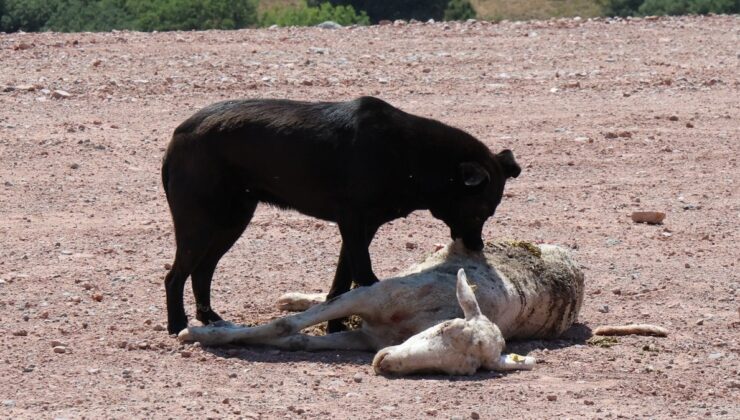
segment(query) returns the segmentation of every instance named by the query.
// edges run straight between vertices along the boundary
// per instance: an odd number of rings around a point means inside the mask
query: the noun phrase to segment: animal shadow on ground
[[[358,351],[343,351],[337,350],[313,352],[301,351],[287,351],[261,346],[204,346],[203,350],[219,358],[235,358],[245,361],[263,363],[284,363],[307,362],[326,364],[366,366],[371,367],[375,353]],[[526,355],[532,351],[542,349],[555,350],[569,347],[575,345],[584,345],[592,335],[591,329],[584,324],[576,323],[567,330],[558,338],[547,340],[536,340],[508,341],[504,352]],[[499,372],[480,370],[475,374],[468,376],[451,376],[444,374],[424,374],[408,376],[386,376],[390,379],[394,378],[439,380],[460,381],[474,381],[497,378],[518,372],[517,371]],[[536,363],[548,363],[539,359]]]

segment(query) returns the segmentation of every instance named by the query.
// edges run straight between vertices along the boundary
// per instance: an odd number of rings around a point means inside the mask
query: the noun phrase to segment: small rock
[[[24,373],[30,373],[34,371],[36,366],[34,365],[31,365],[24,367],[23,370]]]
[[[632,133],[628,131],[622,131],[618,133],[618,136],[624,138],[630,138],[632,137]]]
[[[186,358],[190,358],[192,356],[192,352],[186,350],[182,350],[180,353],[181,357]]]
[[[3,404],[4,407],[9,408],[14,408],[15,406],[15,401],[13,400],[3,400],[2,404]]]
[[[171,270],[172,268],[172,264],[168,263],[166,263],[165,262],[164,267],[167,270]]]
[[[611,290],[612,293],[616,295],[621,295],[622,292],[620,288],[615,288]]]
[[[55,347],[66,347],[67,345],[66,343],[62,342],[59,340],[52,340],[51,343],[50,342],[52,348]]]
[[[103,301],[104,297],[102,294],[98,293],[93,293],[91,297],[94,301],[99,302]]]
[[[341,29],[343,26],[333,21],[324,21],[324,22],[317,24],[316,27],[323,29]]]
[[[432,409],[428,409],[426,410],[426,414],[430,416],[436,416],[438,414],[438,410],[433,408]]]
[[[22,330],[17,330],[12,332],[12,335],[15,336],[23,336],[23,337],[28,335],[28,333],[26,330],[20,329]]]
[[[551,394],[550,394],[546,397],[548,401],[556,401],[557,399],[557,395]]]
[[[230,403],[230,399],[228,398],[224,398],[222,401],[223,404],[228,404]]]
[[[412,242],[406,242],[405,246],[407,250],[412,250],[417,248],[418,246],[416,243]]]
[[[584,405],[594,405],[594,402],[590,400],[585,400],[583,401]]]
[[[14,50],[27,50],[33,47],[35,45],[29,43],[21,42],[13,47]]]
[[[648,211],[642,211],[640,212],[633,212],[631,216],[633,222],[638,223],[657,224],[661,224],[665,218],[666,214],[662,212]]]
[[[609,311],[609,306],[607,305],[602,305],[601,307],[597,309],[599,312],[604,313],[608,313]]]
[[[358,372],[353,377],[354,382],[359,383],[361,383],[363,379],[363,378],[362,374]]]
[[[610,139],[615,139],[619,137],[618,133],[614,132],[609,132],[605,133],[605,138]]]
[[[79,168],[79,164],[75,163],[72,163],[70,166],[71,169],[77,169]]]
[[[67,352],[67,348],[64,346],[60,346],[62,345],[53,347],[53,351],[54,353],[63,354]]]
[[[695,325],[700,326],[702,326],[703,325],[705,320],[704,319],[700,319],[695,322]]]
[[[679,119],[679,117],[674,115],[667,118],[671,121],[678,121]]]
[[[711,360],[717,360],[723,357],[724,357],[724,353],[719,352],[717,353],[712,353],[708,355],[708,359]]]
[[[686,124],[686,128],[694,128],[694,126],[691,122],[687,122]]]
[[[234,379],[232,378],[237,378],[237,374],[235,373],[230,373],[228,376],[228,377]]]
[[[71,94],[63,90],[55,90],[51,93],[51,97],[55,99],[67,99],[71,97]]]
[[[480,418],[480,417],[479,413],[475,412],[471,412],[470,417],[471,419],[475,420],[479,420]]]
[[[19,85],[14,87],[16,88],[14,89],[21,91],[26,91],[31,92],[37,90],[37,86],[33,85]]]
[[[685,268],[691,268],[691,265],[689,263],[685,263]]]
[[[158,324],[153,327],[154,332],[155,331],[164,331],[165,329],[164,325]]]

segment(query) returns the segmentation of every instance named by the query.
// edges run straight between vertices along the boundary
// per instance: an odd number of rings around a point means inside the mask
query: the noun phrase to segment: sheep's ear
[[[458,301],[464,313],[466,320],[470,320],[482,314],[471,286],[468,284],[466,275],[462,267],[457,274],[457,290],[456,292]]]

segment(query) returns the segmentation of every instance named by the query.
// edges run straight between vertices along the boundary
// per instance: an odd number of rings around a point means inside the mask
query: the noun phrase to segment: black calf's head
[[[434,216],[444,221],[450,227],[452,239],[462,239],[466,248],[478,251],[483,249],[482,230],[484,224],[494,213],[502,198],[505,184],[508,178],[517,178],[521,170],[510,150],[504,150],[497,154],[484,157],[482,161],[467,161],[459,163],[457,177],[453,180],[455,184],[450,196],[445,198],[446,202],[439,202],[431,211]]]

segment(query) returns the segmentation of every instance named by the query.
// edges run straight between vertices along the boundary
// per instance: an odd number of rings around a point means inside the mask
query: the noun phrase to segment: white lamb
[[[482,252],[468,252],[462,244],[454,243],[441,249],[402,276],[382,281],[372,286],[354,289],[332,300],[315,305],[303,312],[274,320],[264,325],[252,327],[236,326],[224,323],[205,327],[190,327],[179,334],[182,341],[198,341],[207,345],[235,344],[240,345],[267,345],[292,350],[366,350],[378,352],[373,363],[376,372],[386,374],[404,374],[416,372],[445,372],[451,374],[472,374],[480,367],[497,370],[532,368],[533,358],[515,356],[501,357],[505,338],[529,339],[557,337],[575,322],[583,300],[583,275],[566,250],[556,246],[501,241],[487,244]],[[356,314],[364,320],[360,329],[319,336],[299,333],[302,329],[327,320],[345,317]],[[282,298],[278,306],[297,308],[320,301],[315,296],[291,294]],[[475,285],[473,292],[466,279],[466,271]]]

